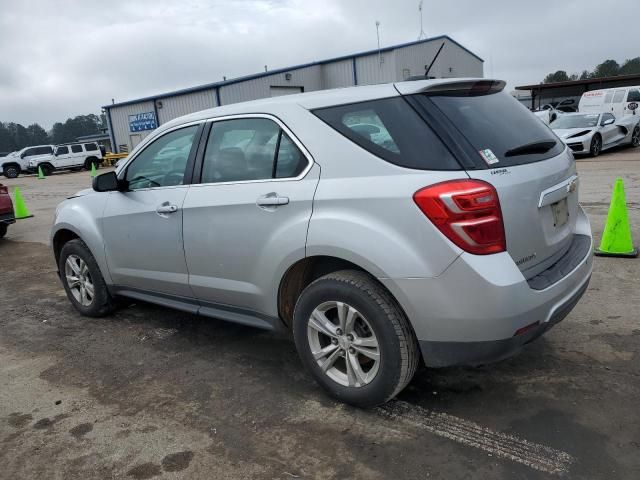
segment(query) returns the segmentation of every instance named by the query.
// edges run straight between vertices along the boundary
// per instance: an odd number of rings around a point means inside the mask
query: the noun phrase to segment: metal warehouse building
[[[431,67],[428,76],[437,78],[458,77],[483,77],[483,60],[448,36],[431,38],[326,60],[270,71],[143,98],[104,106],[114,151],[120,153],[129,151],[154,129],[171,119],[197,111],[223,105],[267,97],[326,89],[400,81],[415,75],[423,75],[442,45],[442,50]]]

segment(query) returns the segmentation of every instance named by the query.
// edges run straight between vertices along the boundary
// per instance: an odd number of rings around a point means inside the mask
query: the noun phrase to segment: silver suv
[[[103,316],[114,310],[120,298],[150,302],[201,315],[270,330],[290,329],[304,366],[331,395],[352,405],[371,406],[385,402],[400,392],[411,379],[421,359],[429,367],[482,364],[509,356],[565,318],[586,290],[592,270],[592,241],[589,223],[578,202],[576,167],[572,154],[552,131],[504,91],[504,81],[447,79],[339,89],[236,104],[195,113],[164,124],[136,148],[116,171],[97,176],[92,187],[61,203],[56,212],[52,243],[61,279],[71,302],[82,315]]]

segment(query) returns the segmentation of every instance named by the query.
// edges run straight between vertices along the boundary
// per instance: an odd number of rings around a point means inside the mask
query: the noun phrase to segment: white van
[[[640,114],[640,86],[633,86],[629,87],[622,87],[590,91],[583,94],[579,103],[579,113],[611,113],[617,118],[621,118],[627,115],[633,115]]]
[[[29,171],[35,173],[40,166],[45,176],[50,175],[53,171],[61,169],[77,169],[86,168],[87,170],[91,169],[92,163],[97,169],[103,160],[101,149],[98,144],[93,141],[88,143],[76,143],[60,145],[56,146],[52,155],[36,157],[29,162]]]

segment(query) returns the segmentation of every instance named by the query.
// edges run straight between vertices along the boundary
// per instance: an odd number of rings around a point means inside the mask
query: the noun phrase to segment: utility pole
[[[418,41],[427,38],[426,32],[424,31],[423,24],[423,0],[420,0],[418,8],[420,15],[420,33],[418,37]]]
[[[375,22],[376,26],[377,37],[378,55],[379,65],[380,69],[382,65],[382,58],[380,48],[380,37],[379,33],[380,21],[375,20],[377,21]]]

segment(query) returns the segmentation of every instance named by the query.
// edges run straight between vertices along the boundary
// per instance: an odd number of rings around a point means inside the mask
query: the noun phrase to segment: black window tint
[[[640,90],[630,90],[628,94],[627,101],[628,102],[640,102]]]
[[[272,178],[277,142],[280,130],[279,126],[271,120],[258,118],[248,118],[214,122],[207,143],[204,158],[201,183],[212,183],[266,179]]]
[[[81,145],[71,145],[71,149],[72,153],[81,153],[83,150]]]
[[[280,141],[280,143],[277,155],[275,178],[281,178],[296,177],[303,172],[308,163],[307,159],[291,139],[283,131]]]
[[[551,130],[518,101],[506,93],[502,92],[485,95],[465,96],[433,96],[417,95],[418,100],[427,108],[437,107],[453,124],[459,132],[471,145],[479,157],[491,168],[497,168],[530,163],[547,159],[560,154],[565,148]],[[521,148],[528,145],[538,145],[538,152]],[[545,150],[545,144],[552,147]]]
[[[57,155],[61,155],[68,154],[69,152],[69,150],[67,146],[61,146],[57,148]]]
[[[50,147],[38,147],[33,149],[36,153],[34,154],[40,155],[51,154],[52,152],[52,148]]]
[[[371,153],[389,162],[402,167],[425,170],[460,170],[461,167],[449,151],[424,121],[402,97],[392,98],[326,108],[315,110],[314,113],[325,122],[349,139]]]
[[[33,148],[26,150],[24,154],[25,158],[27,156],[32,156],[37,155],[37,149]]]
[[[86,151],[97,151],[98,149],[98,148],[97,144],[91,143],[87,143],[89,144],[84,144],[84,147]]]
[[[151,142],[132,162],[127,168],[125,178],[129,183],[129,190],[147,188],[182,185],[187,163],[198,127],[195,125],[170,132]]]

